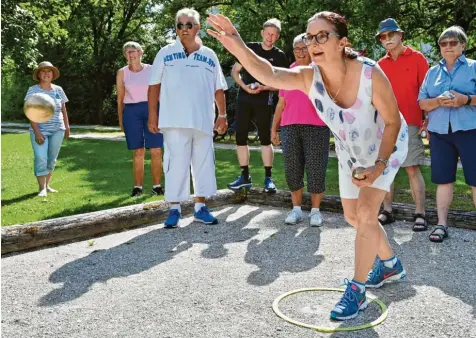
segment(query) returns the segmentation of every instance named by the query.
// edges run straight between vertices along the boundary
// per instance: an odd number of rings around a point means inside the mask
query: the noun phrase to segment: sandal
[[[448,238],[448,226],[439,225],[435,227],[435,229],[430,233],[429,238],[429,240],[433,242],[440,243],[444,241],[444,239]],[[438,234],[437,231],[440,231]]]
[[[395,222],[395,220],[393,216],[393,213],[386,210],[382,210],[379,214],[379,216],[378,220],[382,226],[385,225]],[[381,220],[380,215],[384,215],[385,217],[385,219],[383,220]]]
[[[428,229],[428,225],[426,217],[424,214],[416,213],[415,213],[413,217],[415,222],[412,229],[415,232],[420,232],[427,231]],[[417,219],[423,219],[423,222],[417,222]]]

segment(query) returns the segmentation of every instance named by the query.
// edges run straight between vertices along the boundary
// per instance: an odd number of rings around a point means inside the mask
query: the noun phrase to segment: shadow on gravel
[[[59,288],[42,297],[39,301],[39,306],[50,306],[71,301],[80,297],[87,292],[96,283],[104,283],[113,278],[126,277],[146,271],[157,265],[172,259],[182,252],[186,251],[194,245],[199,243],[210,245],[202,251],[202,257],[209,259],[217,259],[227,255],[226,244],[249,240],[258,233],[260,229],[244,228],[263,210],[258,208],[241,217],[236,221],[226,222],[227,216],[233,215],[241,206],[235,206],[218,215],[219,225],[205,225],[201,223],[192,223],[185,227],[174,229],[166,229],[162,228],[150,231],[118,246],[105,250],[94,251],[87,256],[64,265],[50,275],[49,282],[63,285]]]
[[[320,228],[307,227],[302,229],[293,226],[285,226],[276,233],[262,241],[255,239],[250,241],[244,262],[255,265],[260,269],[250,274],[248,278],[248,282],[254,285],[261,286],[269,284],[275,281],[279,277],[282,272],[298,273],[312,269],[319,265],[325,258],[321,255],[316,255],[320,242]]]

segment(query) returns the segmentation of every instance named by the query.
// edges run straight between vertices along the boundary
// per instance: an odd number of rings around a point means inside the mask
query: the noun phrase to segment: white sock
[[[134,188],[137,188],[142,189],[142,186],[134,186]]]
[[[302,211],[301,206],[294,206],[293,209],[295,211],[301,213]]]
[[[153,189],[160,187],[161,187],[161,184],[157,184],[159,185],[153,185]]]
[[[173,209],[171,210],[176,209],[181,213],[181,205],[177,203],[178,204],[171,204],[171,209]]]
[[[320,209],[318,208],[312,208],[311,210],[311,214],[312,213],[320,212]]]
[[[198,212],[201,208],[205,206],[205,203],[197,202],[195,204],[195,212]]]
[[[386,266],[388,268],[393,268],[397,262],[397,260],[396,256],[393,256],[393,257],[387,260],[384,260],[382,261],[385,267]]]

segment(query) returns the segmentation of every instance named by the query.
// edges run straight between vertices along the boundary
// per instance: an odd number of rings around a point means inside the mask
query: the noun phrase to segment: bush
[[[1,91],[1,117],[3,121],[9,121],[28,122],[28,121],[23,112],[23,102],[28,89],[33,83],[31,75],[22,73],[15,69],[15,65],[11,59],[5,58],[1,69],[2,77],[1,82],[2,86]]]

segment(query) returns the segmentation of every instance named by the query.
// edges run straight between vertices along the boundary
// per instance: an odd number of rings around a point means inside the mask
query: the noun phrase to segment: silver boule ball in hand
[[[49,95],[42,93],[35,93],[27,98],[24,103],[24,112],[28,119],[33,122],[38,123],[43,123],[51,119],[54,114],[55,110],[55,101]]]
[[[352,175],[354,179],[359,180],[364,180],[366,177],[366,175],[361,174],[367,169],[363,167],[357,167],[352,171]]]

